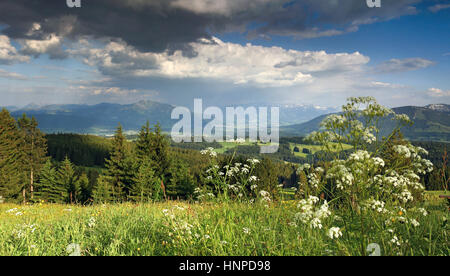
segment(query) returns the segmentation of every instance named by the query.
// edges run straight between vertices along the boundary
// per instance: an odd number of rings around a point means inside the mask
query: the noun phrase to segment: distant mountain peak
[[[446,104],[432,104],[425,106],[425,108],[430,109],[437,111],[450,112],[450,105]]]

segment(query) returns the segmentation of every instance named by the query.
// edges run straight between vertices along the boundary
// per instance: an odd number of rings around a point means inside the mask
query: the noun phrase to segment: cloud
[[[62,48],[63,38],[54,34],[50,34],[46,38],[42,40],[24,39],[20,39],[19,42],[22,46],[20,52],[25,55],[37,57],[43,54],[48,54],[51,59],[65,59],[68,55]]]
[[[7,36],[3,35],[0,35],[0,65],[9,65],[17,63],[21,63],[29,61],[29,57],[25,55],[18,53],[17,49],[12,45],[11,44],[10,40]]]
[[[29,79],[27,77],[17,73],[11,72],[5,71],[7,70],[0,69],[0,78],[2,78],[12,80],[25,80]]]
[[[440,11],[445,9],[449,9],[450,8],[450,4],[438,4],[431,6],[428,8],[431,12],[436,13]]]
[[[131,89],[119,87],[93,86],[88,86],[81,85],[79,86],[70,86],[68,90],[78,95],[80,102],[87,102],[91,104],[110,102],[116,103],[118,102],[124,104],[137,102],[141,100],[145,100],[152,99],[159,94],[156,90],[140,89]]]
[[[430,88],[429,90],[428,88],[427,94],[432,97],[450,97],[450,90],[444,90],[436,88]]]
[[[396,89],[403,88],[407,87],[405,85],[389,83],[377,81],[372,81],[371,83],[370,81],[369,87],[378,88],[385,88]]]
[[[384,62],[375,67],[375,71],[378,73],[393,73],[410,71],[422,69],[426,68],[435,64],[435,62],[421,58],[407,58],[405,59],[393,59]]]
[[[353,53],[347,53],[329,54],[324,51],[305,51],[287,50],[280,47],[267,47],[253,45],[249,43],[245,45],[224,42],[217,38],[209,40],[204,39],[188,45],[198,54],[194,57],[185,57],[182,51],[176,51],[172,53],[143,53],[124,43],[114,42],[109,43],[103,48],[93,48],[87,41],[83,41],[74,49],[68,51],[72,56],[81,58],[83,62],[93,67],[97,67],[104,75],[119,78],[133,77],[138,78],[147,78],[151,77],[175,79],[191,79],[202,78],[220,80],[240,85],[247,84],[262,87],[279,87],[290,86],[307,83],[314,81],[314,74],[324,73],[333,74],[349,71],[356,71],[369,62],[369,58],[357,52]]]
[[[83,1],[82,8],[69,9],[64,0],[14,0],[16,1],[0,1],[0,24],[7,26],[2,32],[13,39],[40,41],[55,40],[55,37],[68,38],[76,41],[81,37],[89,36],[97,39],[120,40],[142,52],[151,52],[160,53],[170,49],[176,50],[185,49],[188,55],[195,54],[185,45],[203,39],[211,39],[211,34],[235,31],[245,33],[250,37],[267,37],[273,35],[295,36],[297,38],[310,38],[324,36],[333,36],[357,30],[360,25],[389,20],[417,12],[415,6],[421,0],[383,0],[383,7],[378,9],[369,9],[364,0],[348,0],[344,1],[328,0],[233,0],[154,0],[150,1],[138,0],[105,0]],[[31,54],[38,54],[43,51],[31,51]]]

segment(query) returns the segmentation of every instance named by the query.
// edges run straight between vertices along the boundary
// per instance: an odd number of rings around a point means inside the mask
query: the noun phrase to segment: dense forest
[[[209,158],[199,152],[207,147],[222,148],[221,143],[197,143],[171,144],[170,139],[163,134],[158,124],[151,128],[148,123],[142,127],[138,135],[131,140],[124,135],[120,123],[113,138],[107,138],[89,135],[69,134],[50,134],[46,135],[39,130],[37,121],[24,115],[16,121],[5,108],[0,114],[0,195],[8,201],[19,202],[33,202],[42,201],[60,203],[70,203],[87,204],[95,202],[115,202],[172,199],[193,199],[195,188],[206,185],[205,172],[209,164]],[[296,173],[299,164],[320,162],[325,159],[320,151],[301,157],[294,155],[289,143],[304,144],[308,143],[301,137],[281,138],[280,148],[277,153],[260,156],[258,143],[251,145],[239,145],[218,156],[222,166],[232,162],[243,162],[249,158],[262,159],[256,168],[255,173],[261,181],[261,186],[268,190],[272,190],[281,183],[285,188],[298,186],[298,177]],[[431,142],[413,142],[416,146],[421,146],[429,152],[428,158],[435,164],[435,170],[425,177],[425,186],[431,190],[440,190],[447,186],[449,173],[447,151],[447,143]]]
[[[67,134],[54,134],[46,135],[39,130],[37,120],[24,116],[17,121],[4,108],[0,115],[0,194],[9,201],[18,202],[36,202],[41,201],[59,203],[72,203],[84,204],[106,202],[142,201],[168,199],[188,199],[193,198],[194,189],[204,182],[205,172],[210,160],[196,149],[170,147],[169,138],[162,134],[159,124],[151,128],[148,122],[133,141],[127,140],[119,123],[114,138],[105,138],[87,135]],[[294,168],[281,162],[274,162],[270,159],[264,158],[255,173],[260,176],[263,185],[274,186],[289,180]],[[221,155],[220,159],[223,164],[233,161],[244,160],[244,156]]]

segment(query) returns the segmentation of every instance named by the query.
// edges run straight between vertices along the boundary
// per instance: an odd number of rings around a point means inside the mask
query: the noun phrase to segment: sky
[[[450,0],[381,0],[381,8],[369,8],[365,0],[127,0],[81,0],[81,7],[68,8],[66,0],[0,0],[0,106],[24,106],[30,104],[65,104],[132,103],[142,100],[150,100],[185,106],[192,106],[194,98],[202,98],[206,105],[273,104],[311,104],[332,107],[339,107],[350,96],[373,96],[382,104],[391,107],[440,103],[450,104]]]

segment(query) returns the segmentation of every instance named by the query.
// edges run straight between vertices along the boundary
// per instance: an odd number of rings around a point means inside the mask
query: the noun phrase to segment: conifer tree
[[[47,142],[44,135],[38,128],[38,123],[33,116],[30,120],[24,113],[23,116],[18,119],[18,123],[21,134],[22,134],[23,142],[21,146],[21,149],[25,156],[24,159],[24,170],[28,173],[29,185],[25,185],[23,188],[23,192],[24,202],[26,201],[25,195],[25,191],[29,188],[30,192],[30,197],[33,201],[34,193],[34,185],[35,181],[38,177],[38,173],[46,162],[47,148]]]
[[[24,180],[24,174],[20,173],[23,169],[23,153],[20,149],[20,147],[22,140],[15,120],[5,108],[0,113],[0,195],[7,199],[17,198],[20,192],[22,184]]]
[[[165,180],[167,180],[167,175],[169,171],[171,164],[169,153],[169,143],[166,137],[162,134],[161,129],[159,123],[155,127],[154,133],[151,137],[151,150],[149,154],[150,159],[154,161],[155,167],[154,169],[156,176],[160,177]]]
[[[91,193],[90,195],[89,183],[89,179],[85,172],[80,177],[77,182],[78,182],[76,186],[77,186],[79,190],[77,198],[78,202],[83,204],[87,203],[90,199]]]
[[[129,193],[131,187],[132,177],[134,172],[131,168],[133,163],[130,158],[130,154],[128,146],[126,143],[126,140],[123,134],[122,126],[119,124],[112,142],[113,146],[112,152],[110,154],[110,158],[106,161],[107,175],[111,185],[114,199],[121,201],[125,201]]]
[[[40,173],[40,177],[38,182],[36,185],[36,197],[39,199],[44,200],[48,202],[55,203],[64,203],[68,196],[66,187],[62,183],[57,180],[57,173],[50,160],[48,160],[42,169]]]
[[[178,160],[174,160],[168,170],[166,185],[166,191],[168,198],[175,199],[179,197],[186,198],[193,194],[195,187],[194,181],[192,175],[190,174],[188,169],[184,163]]]
[[[147,121],[146,125],[142,127],[140,132],[139,133],[138,138],[136,142],[135,152],[138,160],[141,161],[145,158],[149,158],[151,154],[152,148],[152,143],[154,134],[152,132],[149,125],[149,121]]]
[[[158,200],[162,198],[161,193],[161,180],[155,176],[153,169],[154,165],[152,161],[148,158],[145,158],[142,162],[133,180],[133,186],[131,190],[131,195],[133,200],[142,202],[150,199],[154,200]]]
[[[59,168],[57,174],[57,179],[58,185],[65,188],[67,192],[67,196],[66,201],[71,204],[77,202],[77,196],[79,192],[78,182],[75,176],[75,172],[73,166],[73,165],[67,156]]]
[[[93,199],[94,203],[98,204],[101,203],[107,203],[112,202],[113,198],[112,197],[112,191],[111,182],[108,176],[102,175],[100,175],[97,179],[97,183],[93,191]]]

